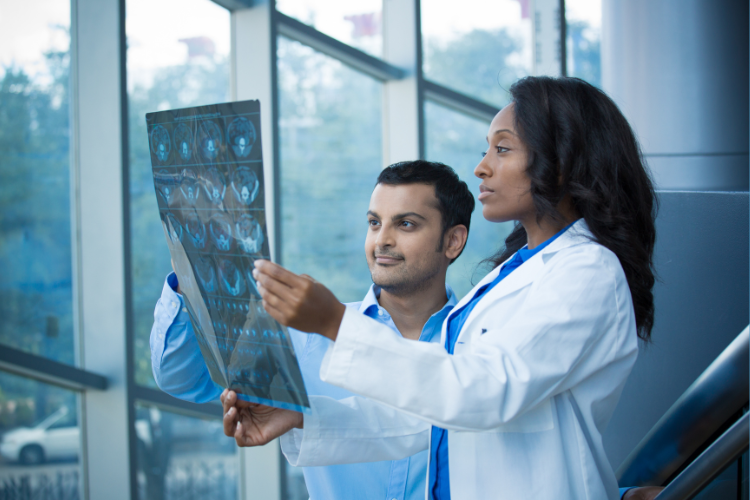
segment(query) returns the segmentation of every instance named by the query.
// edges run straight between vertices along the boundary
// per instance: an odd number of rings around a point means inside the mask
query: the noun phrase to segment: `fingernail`
[[[235,408],[233,407],[229,409],[226,414],[228,416],[232,416],[234,414]]]

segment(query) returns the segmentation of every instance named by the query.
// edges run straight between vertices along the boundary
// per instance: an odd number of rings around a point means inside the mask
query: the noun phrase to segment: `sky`
[[[131,83],[148,79],[148,75],[160,67],[183,63],[187,57],[187,46],[178,39],[205,36],[214,40],[218,55],[228,55],[230,50],[230,17],[228,11],[208,0],[127,0],[128,65]],[[41,53],[51,48],[64,49],[69,42],[63,30],[52,28],[57,25],[70,27],[70,9],[68,0],[29,0],[22,2],[11,0],[0,0],[0,71],[12,64],[23,66],[33,75],[43,69]],[[474,29],[491,29],[501,27],[517,27],[520,31],[529,30],[528,23],[521,23],[521,8],[517,0],[432,0],[422,0],[422,29],[425,37],[446,42],[455,37]],[[291,16],[315,25],[317,29],[347,43],[352,43],[352,24],[343,18],[348,15],[379,12],[382,7],[382,0],[276,0],[279,10]],[[598,28],[601,24],[601,0],[567,0],[568,17],[585,20]],[[379,54],[381,41],[377,39],[357,44],[372,54]]]

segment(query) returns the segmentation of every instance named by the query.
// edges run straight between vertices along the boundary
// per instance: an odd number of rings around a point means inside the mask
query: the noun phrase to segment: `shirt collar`
[[[553,236],[544,242],[533,249],[528,249],[528,245],[526,245],[522,248],[518,250],[517,254],[521,261],[521,262],[525,262],[548,246],[564,233],[572,226],[578,221],[574,221],[574,222],[566,226]]]
[[[372,284],[367,294],[359,307],[359,312],[372,318],[376,318],[381,307],[378,300],[381,290],[379,286]],[[433,316],[443,313],[447,314],[455,306],[458,301],[455,293],[450,285],[446,284],[446,294],[448,299],[445,305],[437,312]]]

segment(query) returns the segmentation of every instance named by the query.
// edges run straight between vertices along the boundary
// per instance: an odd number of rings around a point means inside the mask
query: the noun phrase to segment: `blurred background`
[[[606,91],[619,103],[637,133],[661,196],[655,343],[645,348],[605,439],[613,466],[618,467],[664,413],[748,323],[748,4],[741,1],[659,0],[263,0],[0,0],[0,498],[307,499],[302,473],[286,465],[275,444],[241,453],[222,432],[220,406],[183,403],[161,392],[153,381],[149,344],[154,307],[171,266],[154,195],[144,114],[152,111],[246,99],[261,99],[272,254],[283,265],[321,280],[344,302],[361,300],[371,283],[363,252],[368,200],[380,169],[396,161],[420,158],[448,163],[476,194],[479,182],[472,173],[486,147],[484,138],[490,120],[508,101],[511,82],[526,75],[577,76]],[[512,226],[487,223],[476,210],[466,252],[449,270],[449,283],[460,297],[489,269],[481,262],[499,248]],[[741,494],[746,456],[727,481]]]

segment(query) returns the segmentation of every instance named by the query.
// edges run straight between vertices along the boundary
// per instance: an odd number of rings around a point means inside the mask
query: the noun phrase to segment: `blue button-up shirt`
[[[217,400],[223,389],[212,381],[199,349],[189,317],[181,296],[174,291],[178,285],[176,277],[173,273],[168,276],[155,311],[155,319],[150,338],[153,373],[158,386],[167,393],[184,400],[202,403]],[[302,468],[310,498],[314,500],[346,500],[355,498],[359,500],[415,500],[424,498],[428,451],[401,460]],[[308,394],[341,399],[355,395],[347,391],[321,381],[319,377],[320,364],[332,341],[319,335],[310,335],[290,329],[290,333],[300,365]],[[452,289],[446,285],[447,302],[441,310],[432,315],[423,327],[419,341],[439,342],[443,322],[457,301]],[[347,305],[399,332],[388,312],[378,304],[379,288],[373,285],[362,302]]]

